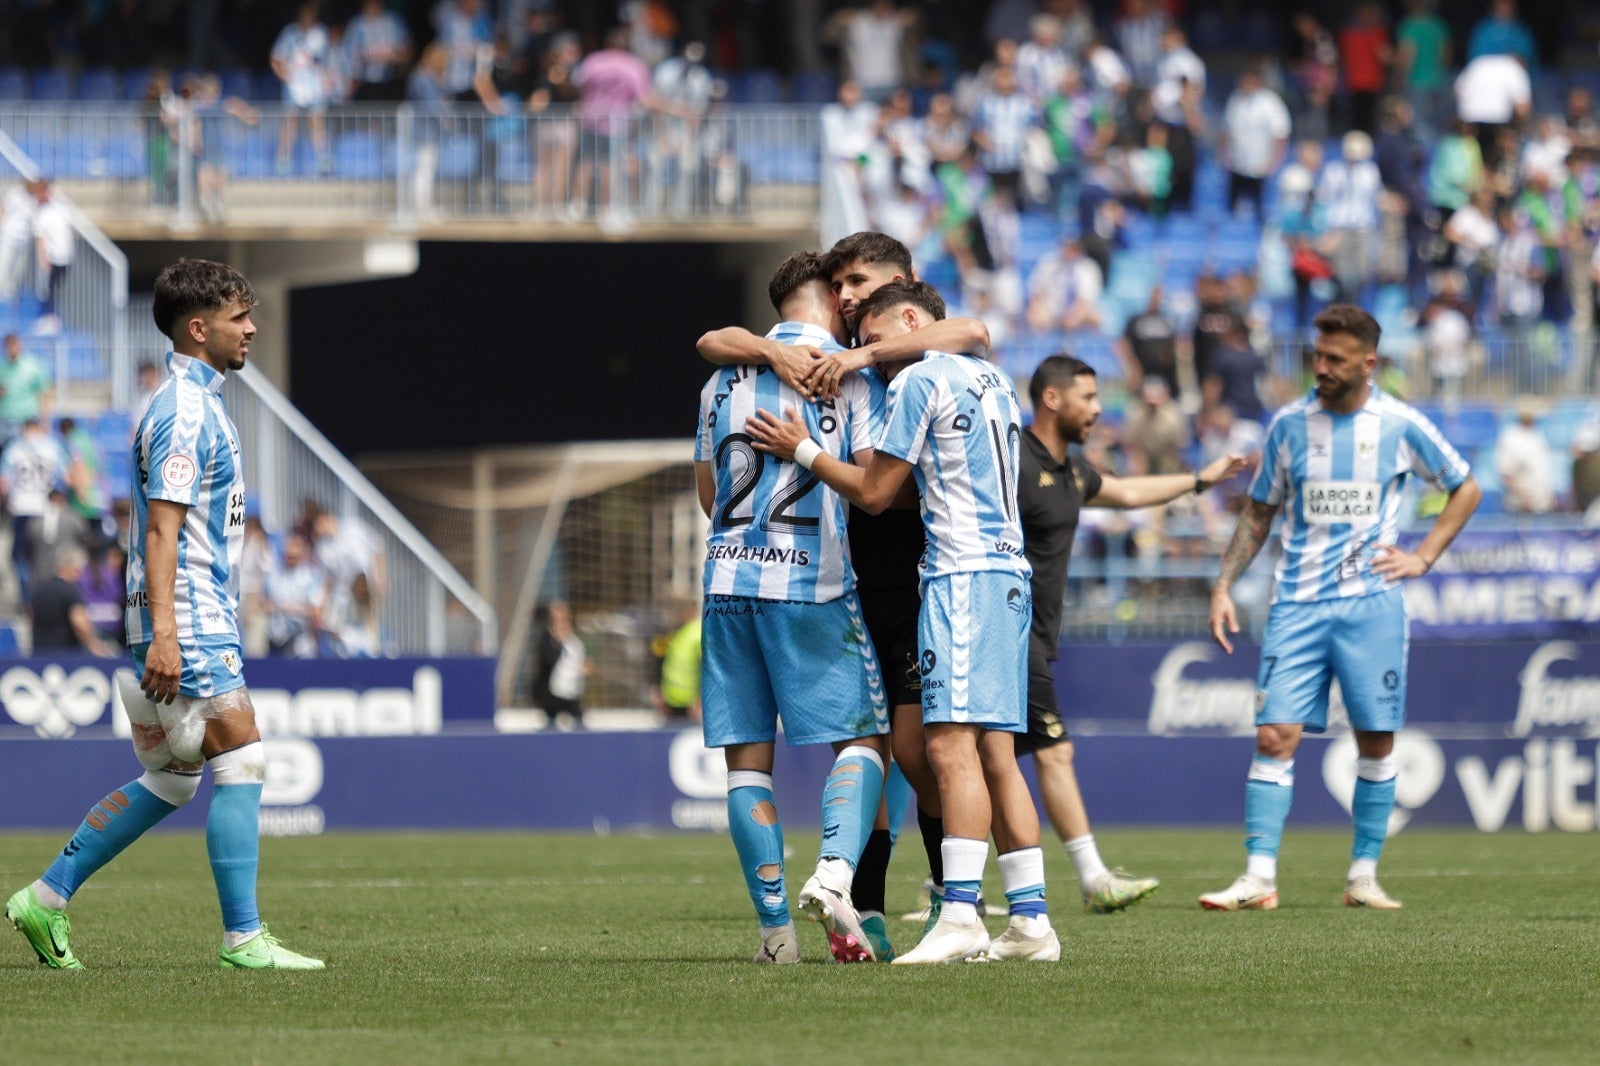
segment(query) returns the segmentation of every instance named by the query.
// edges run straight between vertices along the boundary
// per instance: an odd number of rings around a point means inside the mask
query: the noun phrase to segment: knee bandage
[[[159,769],[146,769],[145,773],[138,779],[139,783],[154,796],[175,807],[183,807],[194,798],[200,785],[201,775],[197,772],[182,772]]]
[[[1397,767],[1393,754],[1382,758],[1358,757],[1357,762],[1357,775],[1360,779],[1376,783],[1380,783],[1394,779],[1397,775]]]
[[[266,769],[264,747],[260,741],[256,741],[220,754],[208,760],[213,772],[214,785],[218,786],[264,784]]]

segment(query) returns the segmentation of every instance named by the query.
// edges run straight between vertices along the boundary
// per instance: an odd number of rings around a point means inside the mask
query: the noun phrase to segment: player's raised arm
[[[746,430],[754,440],[754,446],[759,450],[805,467],[826,485],[871,514],[879,514],[894,501],[911,470],[910,464],[876,451],[865,468],[842,461],[821,451],[791,407],[782,419],[765,410],[758,410],[755,416],[746,422]]]
[[[747,364],[769,366],[783,382],[809,398],[814,398],[811,390],[805,383],[807,376],[824,356],[822,350],[809,346],[796,346],[759,336],[741,327],[733,326],[705,332],[697,342],[697,351],[706,361],[719,366]]]
[[[1224,555],[1221,573],[1212,593],[1209,616],[1209,626],[1212,637],[1225,652],[1232,654],[1233,646],[1227,635],[1239,633],[1235,606],[1230,593],[1231,587],[1248,568],[1265,543],[1279,505],[1262,502],[1252,498],[1247,500],[1230,543]]]

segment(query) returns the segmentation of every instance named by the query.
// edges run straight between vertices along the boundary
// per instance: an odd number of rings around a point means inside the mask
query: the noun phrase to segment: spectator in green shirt
[[[34,356],[24,351],[20,336],[10,332],[4,339],[4,358],[0,362],[0,446],[14,437],[26,421],[45,418],[49,410],[50,382],[42,363]]]
[[[70,417],[63,417],[58,424],[60,441],[68,457],[69,464],[67,480],[68,498],[71,508],[87,522],[94,535],[96,545],[102,538],[101,524],[106,510],[105,494],[100,478],[100,460],[98,450],[90,433]]]
[[[696,607],[695,613],[668,638],[663,657],[660,681],[661,700],[668,722],[700,722],[701,713],[701,643],[702,619]]]
[[[1425,136],[1430,136],[1442,129],[1449,116],[1451,103],[1451,80],[1449,70],[1452,54],[1452,43],[1448,25],[1435,13],[1433,0],[1410,0],[1407,6],[1408,14],[1397,27],[1397,72],[1400,88],[1411,102]]]

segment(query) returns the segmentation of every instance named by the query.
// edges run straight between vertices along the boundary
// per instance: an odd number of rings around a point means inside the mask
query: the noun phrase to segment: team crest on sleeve
[[[192,457],[182,454],[174,454],[165,460],[161,468],[162,481],[172,488],[184,488],[193,483],[197,475],[198,469],[196,462]]]

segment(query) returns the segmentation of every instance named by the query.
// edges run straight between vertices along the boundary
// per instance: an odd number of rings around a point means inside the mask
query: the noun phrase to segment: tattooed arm
[[[1249,499],[1239,519],[1235,532],[1223,558],[1221,573],[1212,593],[1209,616],[1209,625],[1212,638],[1230,655],[1234,649],[1227,635],[1239,633],[1235,607],[1230,592],[1231,586],[1248,568],[1266,541],[1278,506]]]

